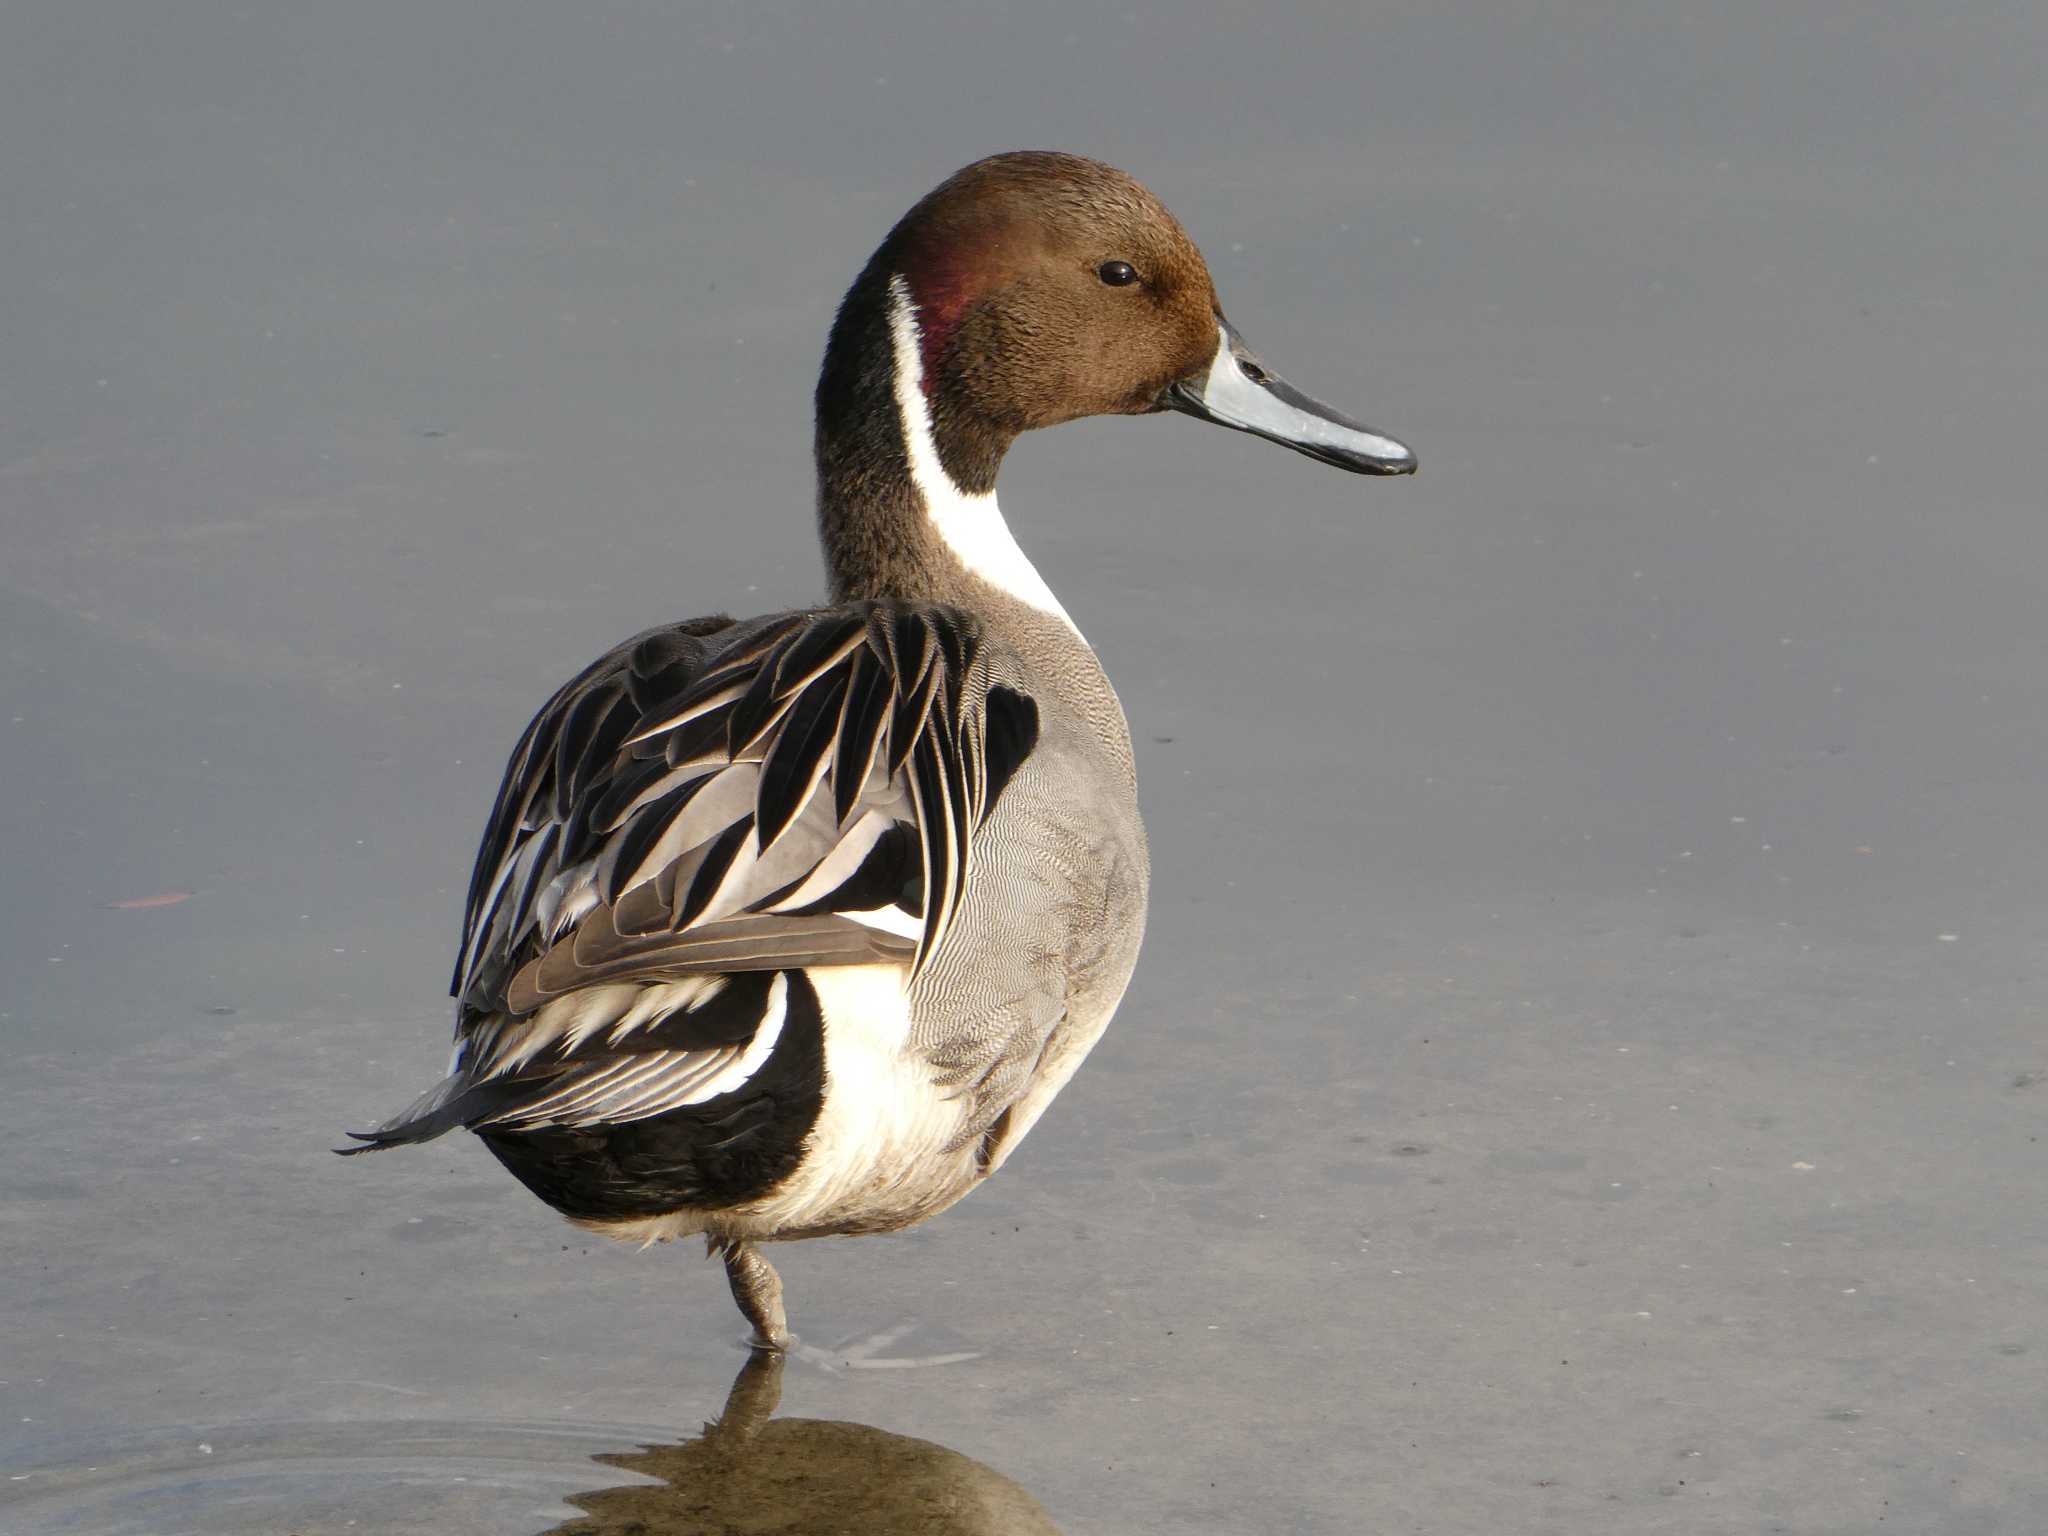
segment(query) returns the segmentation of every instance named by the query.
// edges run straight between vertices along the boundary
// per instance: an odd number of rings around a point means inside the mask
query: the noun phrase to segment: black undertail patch
[[[825,1077],[823,1017],[816,991],[802,970],[789,970],[785,1020],[774,1051],[745,1084],[717,1098],[648,1118],[609,1126],[478,1131],[497,1159],[530,1191],[566,1217],[599,1221],[652,1218],[690,1207],[721,1208],[766,1196],[795,1171],[822,1107]]]

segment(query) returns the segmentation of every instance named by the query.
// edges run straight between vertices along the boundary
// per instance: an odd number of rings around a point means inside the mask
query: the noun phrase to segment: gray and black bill
[[[1414,453],[1403,444],[1350,419],[1299,391],[1265,367],[1227,323],[1218,317],[1218,347],[1207,370],[1174,382],[1164,393],[1161,404],[1201,419],[1262,437],[1334,466],[1360,474],[1391,475],[1414,473],[1417,465]]]

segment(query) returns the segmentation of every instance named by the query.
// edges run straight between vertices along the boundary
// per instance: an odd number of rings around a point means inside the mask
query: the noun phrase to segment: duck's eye
[[[1097,270],[1097,275],[1104,284],[1114,287],[1127,286],[1138,281],[1138,274],[1130,264],[1121,260],[1113,260],[1103,263]]]

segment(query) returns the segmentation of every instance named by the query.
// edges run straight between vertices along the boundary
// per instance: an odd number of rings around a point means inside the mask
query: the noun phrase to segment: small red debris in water
[[[192,897],[195,893],[189,890],[170,890],[146,896],[115,900],[104,904],[108,909],[123,910],[140,910],[160,908],[175,905]]]

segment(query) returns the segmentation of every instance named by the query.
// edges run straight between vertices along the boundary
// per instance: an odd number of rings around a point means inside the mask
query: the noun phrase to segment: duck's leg
[[[756,1350],[785,1351],[795,1341],[787,1327],[781,1282],[776,1272],[751,1242],[736,1240],[722,1244],[722,1256],[733,1298],[755,1331],[750,1342]]]

